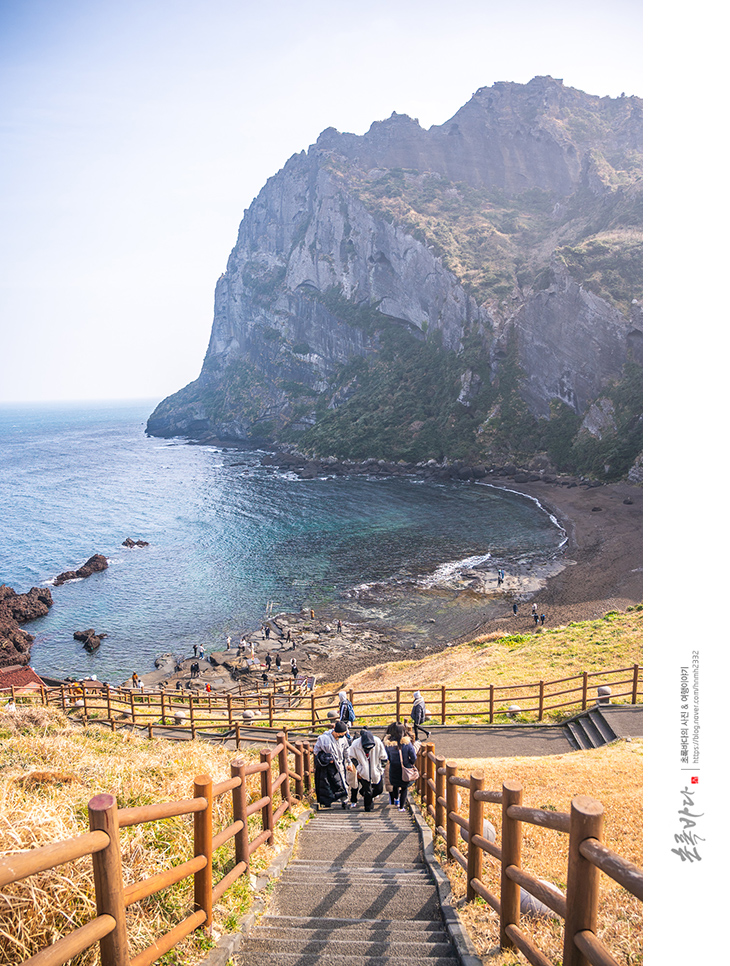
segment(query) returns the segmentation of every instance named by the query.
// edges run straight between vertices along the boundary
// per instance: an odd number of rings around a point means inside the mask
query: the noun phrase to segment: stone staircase
[[[424,857],[416,822],[409,811],[401,812],[394,806],[376,803],[373,812],[335,808],[317,812],[300,832],[293,856],[275,886],[265,914],[257,921],[234,959],[235,966],[311,966],[333,964],[348,966],[423,963],[432,966],[457,966],[460,961],[441,914],[438,892]]]
[[[623,706],[597,705],[565,722],[562,726],[567,738],[574,750],[586,750],[599,747],[620,738],[640,737],[643,733],[643,706]]]

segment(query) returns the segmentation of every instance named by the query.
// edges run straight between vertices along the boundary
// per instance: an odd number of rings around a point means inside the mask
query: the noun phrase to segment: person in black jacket
[[[425,702],[419,691],[414,691],[414,697],[413,704],[410,716],[414,724],[414,729],[415,739],[418,740],[419,736],[419,729],[428,738],[430,734],[422,725],[426,717],[426,711]]]
[[[413,782],[406,779],[403,773],[403,768],[415,767],[417,755],[415,747],[405,725],[396,722],[389,726],[384,743],[389,763],[390,804],[398,804],[399,810],[404,812],[407,798],[408,788]]]

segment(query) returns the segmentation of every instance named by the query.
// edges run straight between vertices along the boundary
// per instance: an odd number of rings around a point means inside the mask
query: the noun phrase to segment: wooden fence
[[[41,690],[41,700],[60,706],[67,712],[78,714],[83,720],[108,724],[113,729],[126,725],[145,728],[150,737],[162,728],[166,736],[194,738],[199,729],[240,738],[240,727],[262,726],[306,730],[323,727],[338,704],[337,693],[315,693],[306,686],[290,681],[281,683],[278,690],[244,692],[241,686],[228,693],[151,689],[143,691],[85,682]],[[561,679],[517,685],[490,685],[482,687],[421,686],[420,690],[428,708],[430,722],[444,725],[464,723],[484,724],[514,717],[514,706],[518,706],[521,720],[542,720],[549,714],[569,714],[584,710],[597,699],[599,687],[610,687],[611,700],[636,704],[643,696],[643,668],[636,664],[629,667],[597,672],[585,672]],[[397,688],[363,691],[348,690],[359,724],[382,725],[408,717],[412,702],[412,689]]]
[[[458,863],[466,873],[468,902],[479,896],[496,911],[500,919],[500,948],[518,948],[532,966],[553,966],[520,926],[520,895],[523,888],[564,920],[562,966],[619,966],[618,962],[596,935],[599,901],[599,873],[604,872],[637,899],[643,900],[643,874],[641,869],[602,845],[603,807],[596,801],[582,794],[573,798],[570,813],[523,807],[522,802],[522,785],[515,781],[504,781],[501,791],[487,791],[482,772],[474,772],[467,778],[459,776],[455,765],[436,755],[433,742],[419,748],[417,792],[427,813],[433,820],[437,835],[445,840],[448,857]],[[521,863],[523,822],[568,835],[567,882],[565,897],[546,887],[543,882],[524,870]],[[501,845],[491,842],[484,834],[484,802],[501,805]],[[483,883],[483,861],[485,853],[501,863],[500,896],[493,895]],[[469,797],[468,820],[459,814],[457,798],[460,789],[467,789]],[[460,838],[467,843],[466,855],[456,846]]]
[[[214,784],[209,774],[195,778],[191,799],[121,809],[111,794],[98,794],[88,803],[89,832],[79,837],[0,857],[0,888],[91,854],[97,911],[95,918],[24,961],[24,966],[60,966],[98,942],[102,966],[150,966],[199,926],[209,932],[213,921],[213,906],[238,878],[250,870],[250,856],[261,846],[272,841],[275,826],[294,801],[309,792],[312,784],[311,753],[308,742],[292,742],[281,732],[277,746],[260,752],[260,762],[251,764],[235,759],[231,764],[231,778]],[[188,861],[138,882],[124,886],[119,829],[185,815],[193,815],[194,853]],[[126,908],[187,878],[193,876],[194,904],[191,914],[137,955],[131,958],[126,923]],[[215,851],[234,839],[235,860],[231,869],[217,883],[213,883],[213,856]],[[218,798],[231,794],[233,823],[213,834],[213,804]],[[252,841],[249,835],[249,818],[260,811],[263,829]],[[259,775],[258,798],[250,780]],[[278,775],[275,779],[273,761],[278,761]],[[289,767],[289,756],[294,757],[294,769]],[[274,796],[278,792],[280,802],[276,808]]]

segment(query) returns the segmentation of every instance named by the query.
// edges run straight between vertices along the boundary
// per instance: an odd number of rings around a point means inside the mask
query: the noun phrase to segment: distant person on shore
[[[281,658],[280,654],[277,653],[275,660],[275,663],[277,671],[281,671]]]
[[[373,800],[382,793],[383,789],[385,767],[388,763],[388,757],[383,742],[366,729],[362,729],[358,738],[349,747],[349,757],[355,767],[360,791],[363,797],[365,812],[373,811]],[[357,801],[358,789],[353,787],[351,794],[351,807],[355,806]]]
[[[291,673],[294,678],[296,678],[298,671],[296,660],[293,657],[290,662],[291,668]]]
[[[536,611],[533,613],[534,623],[536,627],[539,623],[539,617]]]
[[[199,648],[199,655],[198,655],[201,660],[205,659],[205,649],[203,645],[200,645]]]
[[[272,662],[271,654],[267,652],[265,659],[266,670],[268,671],[271,670]]]
[[[310,609],[310,619],[313,620],[315,619],[315,614],[313,609]]]
[[[540,616],[540,619],[541,625],[544,625],[546,617],[546,616],[543,612]]]
[[[285,638],[286,642],[291,642],[292,638],[291,637],[291,630],[287,629],[286,637]]]
[[[338,719],[345,722],[349,726],[354,725],[356,718],[352,703],[351,703],[345,690],[340,690],[338,694],[339,703],[338,712]]]
[[[514,617],[515,616],[517,616],[518,610],[518,605],[515,603],[513,603],[512,608]]]
[[[538,609],[537,604],[533,602],[531,610],[532,615],[537,618],[538,613]]]
[[[266,640],[270,639],[270,634],[271,630],[269,625],[265,625],[264,632]]]
[[[132,676],[132,687],[134,688],[138,688],[140,683],[140,681],[139,677],[135,671]]]
[[[342,632],[342,622],[339,618],[337,621],[337,632],[340,633]]]
[[[231,638],[229,635],[227,638],[227,645],[226,649],[227,651],[231,650],[232,646]]]
[[[394,722],[388,729],[385,744],[385,748],[389,763],[388,775],[390,786],[390,804],[397,804],[400,811],[405,811],[408,789],[415,779],[408,779],[404,773],[404,769],[415,768],[417,756],[416,749],[404,724]]]
[[[196,659],[198,656],[198,650],[199,646],[196,642],[193,646],[193,655]]]
[[[425,701],[420,692],[415,690],[413,703],[410,716],[414,726],[414,734],[417,741],[419,737],[419,726],[422,725],[426,718],[426,712]],[[428,738],[430,734],[423,726],[420,730]]]
[[[313,749],[315,768],[315,792],[319,808],[327,808],[339,800],[343,809],[347,807],[347,782],[344,756],[348,746],[346,741],[347,725],[337,720],[332,728],[318,737]]]

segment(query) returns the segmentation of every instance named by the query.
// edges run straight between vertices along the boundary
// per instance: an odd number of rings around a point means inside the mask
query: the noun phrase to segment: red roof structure
[[[16,692],[20,690],[31,691],[41,690],[44,686],[41,679],[32,668],[21,665],[12,665],[4,668],[0,668],[0,692],[10,692],[13,687]]]

